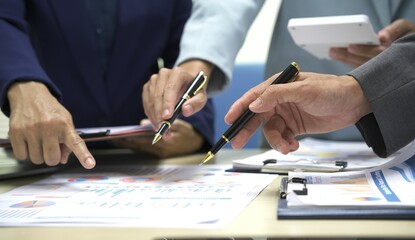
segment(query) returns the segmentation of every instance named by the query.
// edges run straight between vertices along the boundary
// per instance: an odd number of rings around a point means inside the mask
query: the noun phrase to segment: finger
[[[165,141],[170,141],[172,139],[173,135],[171,129],[169,129],[163,134],[162,139]]]
[[[392,42],[401,37],[411,32],[415,32],[415,25],[411,22],[407,20],[403,19],[398,19],[386,27],[379,31],[378,35],[380,40],[383,45],[389,46]]]
[[[352,58],[355,58],[355,62],[364,62],[371,58],[375,57],[376,56],[383,51],[385,47],[384,46],[374,45],[373,45],[351,44],[347,49],[347,51]]]
[[[182,114],[187,117],[188,117],[200,111],[205,105],[207,101],[207,96],[205,92],[203,91],[201,91],[198,93],[192,98],[188,100],[183,104],[182,109]]]
[[[345,48],[331,48],[329,52],[329,56],[333,59],[341,62],[345,64],[346,65],[354,67],[354,68],[359,66],[365,62],[369,60],[368,58],[355,55],[356,54],[352,54]]]
[[[13,134],[10,132],[9,131],[9,136],[11,144],[15,158],[19,160],[27,160],[29,157],[28,151],[28,147],[24,138],[19,134]]]
[[[71,149],[83,167],[87,169],[90,169],[94,167],[96,163],[95,160],[92,155],[89,151],[83,139],[76,133],[75,129],[67,129],[63,137],[63,143],[70,149]]]
[[[174,136],[175,132],[182,131],[193,131],[192,126],[192,125],[180,119],[176,119],[173,124],[172,124],[170,129],[168,129],[163,136],[163,140],[168,141],[170,141]]]
[[[42,144],[41,140],[38,139],[32,136],[29,136],[27,142],[30,160],[35,164],[39,165],[44,163],[43,152]]]
[[[66,164],[68,161],[69,157],[72,152],[65,144],[60,144],[61,154],[61,158],[60,163],[62,164]]]
[[[300,80],[299,82],[295,82],[287,84],[278,84],[269,86],[256,100],[249,105],[250,110],[256,113],[260,113],[269,112],[278,105],[289,102],[296,102],[300,101],[302,96],[296,92],[299,86],[303,85]]]
[[[162,115],[163,107],[163,103],[164,86],[169,76],[169,70],[168,70],[164,68],[159,70],[159,74],[153,75],[151,82],[148,86],[147,90],[149,93],[150,99],[146,100],[151,102],[148,117],[156,128],[160,127],[163,120]]]
[[[235,136],[232,141],[232,148],[237,149],[242,149],[253,135],[255,134],[256,130],[260,127],[262,122],[261,120],[261,116],[256,116],[251,119],[245,125]]]
[[[286,137],[290,135],[286,132],[287,127],[286,123],[280,116],[276,115],[265,124],[264,125],[263,129],[264,135],[268,142],[271,147],[284,154],[286,154],[290,152],[291,146],[290,142],[294,140],[291,138],[287,141]]]
[[[163,87],[164,89],[162,105],[163,114],[162,115],[163,119],[167,119],[171,117],[173,113],[174,108],[180,98],[184,92],[185,88],[189,85],[193,77],[183,72],[180,68],[176,67],[171,70],[169,75],[165,82]]]
[[[166,68],[162,68],[159,72],[159,78],[156,85],[155,92],[160,92],[157,95],[156,102],[157,110],[156,115],[160,125],[163,120],[168,119],[172,116],[175,104],[178,98],[171,99],[169,92],[171,91],[175,91],[176,82],[175,84],[172,79],[175,72]]]
[[[43,156],[45,164],[49,166],[56,166],[60,162],[62,157],[61,152],[61,150],[58,137],[56,138],[50,134],[46,134],[46,137],[44,137],[42,142],[43,152]]]
[[[140,121],[140,125],[147,125],[152,124],[150,120],[148,119],[143,119]]]
[[[150,78],[150,79],[143,87],[142,99],[144,111],[149,120],[156,126],[157,121],[155,112],[156,112],[155,100],[154,94],[155,96],[154,90],[155,92],[155,86],[158,76],[158,74],[153,74]]]
[[[231,124],[248,109],[249,104],[250,104],[258,98],[268,86],[270,81],[266,80],[268,81],[262,83],[251,89],[247,92],[240,98],[232,104],[224,118],[225,122],[230,125]]]

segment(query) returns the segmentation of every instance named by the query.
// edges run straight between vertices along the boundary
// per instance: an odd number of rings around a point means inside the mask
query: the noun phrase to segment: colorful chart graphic
[[[127,178],[124,178],[119,181],[124,182],[131,183],[142,182],[150,182],[159,180],[159,178],[153,177],[131,177]]]
[[[68,182],[90,182],[106,180],[109,178],[105,176],[91,176],[89,177],[84,177],[74,178],[70,178],[69,177]]]
[[[32,201],[28,201],[22,202],[15,204],[14,204],[9,207],[14,208],[35,208],[46,207],[50,206],[55,205],[55,202],[47,201],[34,200]]]
[[[381,198],[377,197],[356,197],[354,198],[353,199],[353,200],[361,202],[374,201],[378,201],[382,200]]]
[[[195,176],[215,176],[215,174],[213,173],[197,173],[199,174],[195,174]]]
[[[301,150],[297,150],[297,151],[291,153],[291,155],[300,157],[305,158],[317,159],[318,158],[332,158],[338,155],[338,153],[334,152],[317,152]]]

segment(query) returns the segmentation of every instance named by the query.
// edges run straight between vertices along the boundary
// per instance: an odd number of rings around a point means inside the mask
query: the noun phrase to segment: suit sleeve
[[[181,48],[179,57],[176,63],[178,65],[186,61],[194,59],[200,59],[212,63],[215,67],[210,77],[208,89],[209,96],[223,90],[229,84],[236,56],[243,43],[249,28],[262,6],[265,0],[194,0],[193,4],[191,17],[186,24],[181,42]]]
[[[415,34],[411,34],[397,41],[386,50],[365,64],[349,73],[358,80],[374,112],[362,118],[356,125],[369,145],[380,157],[386,157],[400,149],[415,139],[415,103],[414,99],[415,89]]]
[[[51,81],[40,65],[35,52],[32,46],[29,35],[29,26],[25,19],[26,10],[25,1],[21,0],[6,1],[0,1],[0,34],[1,32],[0,42],[0,102],[2,110],[6,115],[10,115],[9,103],[7,99],[7,91],[11,84],[17,81],[22,81],[33,80],[45,83],[55,97],[60,98],[60,93],[56,86]]]

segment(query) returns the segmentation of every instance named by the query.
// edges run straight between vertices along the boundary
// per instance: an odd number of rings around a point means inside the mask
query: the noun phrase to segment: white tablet
[[[377,35],[374,31],[369,19],[367,15],[345,15],[343,16],[315,17],[311,18],[293,18],[289,20],[287,28],[296,44],[317,57],[321,59],[329,59],[328,53],[331,47],[346,47],[351,44],[366,44],[373,45],[380,44]]]

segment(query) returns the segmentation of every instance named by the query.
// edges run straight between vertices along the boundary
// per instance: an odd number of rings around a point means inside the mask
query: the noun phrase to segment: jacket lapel
[[[90,20],[86,13],[84,2],[83,0],[62,0],[58,1],[54,0],[50,0],[49,2],[55,12],[57,21],[58,21],[62,29],[65,39],[67,39],[69,49],[72,54],[73,58],[81,72],[82,77],[84,77],[85,87],[89,89],[90,93],[104,112],[109,113],[108,108],[108,100],[105,88],[103,84],[102,70],[100,66],[95,44],[94,34],[89,25]]]
[[[392,19],[395,19],[396,14],[397,14],[402,2],[401,0],[392,0],[390,1],[391,3],[391,9],[392,7],[391,11]]]
[[[402,1],[400,0],[371,0],[374,7],[376,11],[378,18],[383,26],[387,26],[388,25],[394,20],[397,13],[401,5]]]
[[[389,0],[371,0],[377,14],[377,16],[382,26],[386,26],[390,24],[391,19],[391,15],[389,3]]]

